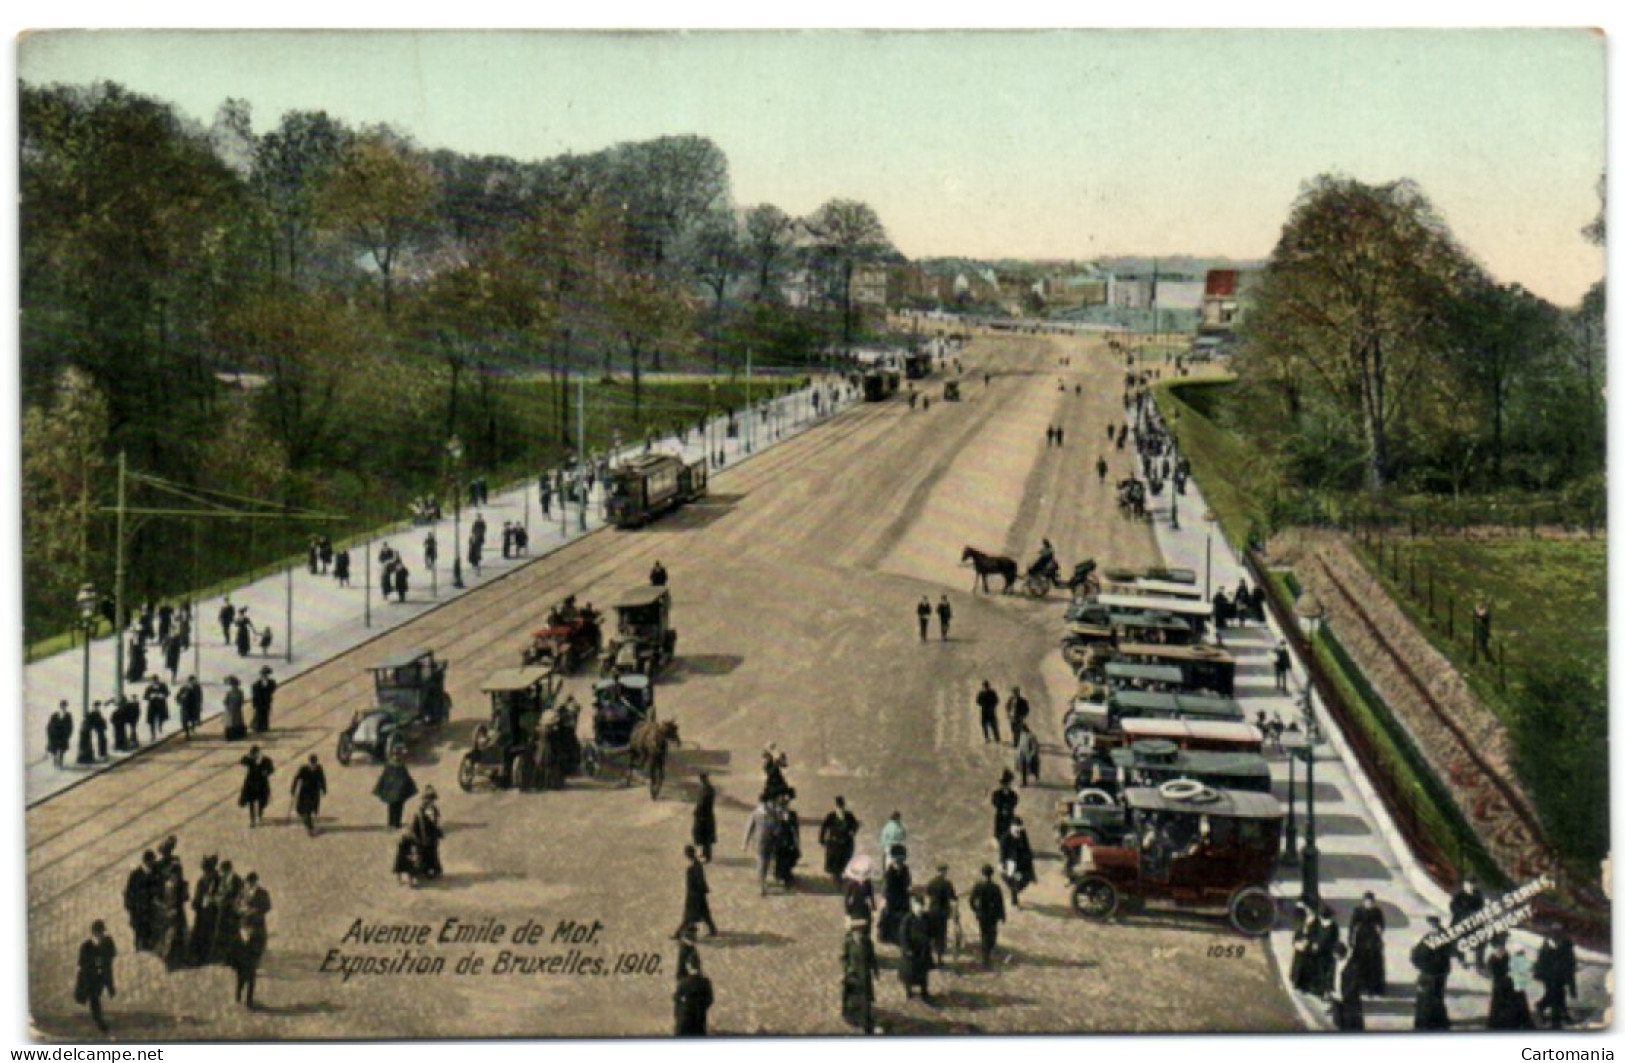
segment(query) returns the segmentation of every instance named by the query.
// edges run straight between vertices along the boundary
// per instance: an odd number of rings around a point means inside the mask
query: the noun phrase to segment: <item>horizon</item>
[[[809,31],[662,32],[518,31],[51,31],[18,41],[17,75],[31,84],[112,82],[163,101],[207,129],[226,98],[247,99],[260,134],[291,110],[323,110],[354,127],[386,123],[427,149],[537,161],[665,135],[704,135],[727,155],[735,206],[770,202],[799,217],[835,197],[869,202],[906,258],[1075,263],[1122,257],[1266,260],[1303,185],[1325,172],[1373,183],[1414,179],[1463,246],[1501,283],[1516,282],[1557,304],[1571,307],[1605,273],[1605,254],[1579,234],[1597,213],[1596,183],[1605,166],[1604,40],[1586,30],[1453,30],[1379,31]]]

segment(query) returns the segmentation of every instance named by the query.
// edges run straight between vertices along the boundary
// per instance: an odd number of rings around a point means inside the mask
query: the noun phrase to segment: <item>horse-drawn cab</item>
[[[1276,907],[1268,889],[1279,859],[1283,809],[1270,794],[1216,789],[1191,779],[1175,779],[1154,788],[1128,787],[1121,796],[1128,826],[1120,842],[1079,847],[1071,874],[1073,907],[1083,918],[1106,920],[1125,908],[1139,908],[1149,903],[1187,910],[1224,912],[1238,932],[1251,935],[1267,934],[1276,924]]]
[[[546,625],[533,631],[531,643],[522,653],[522,665],[551,667],[561,672],[570,672],[601,652],[603,639],[600,614],[589,606],[578,609],[570,602],[560,604],[549,611]]]
[[[583,769],[590,775],[596,775],[607,754],[628,748],[633,731],[640,722],[657,719],[653,686],[647,675],[627,674],[594,683],[592,739],[583,751]]]
[[[338,738],[336,756],[340,764],[348,765],[356,750],[366,751],[379,761],[385,760],[398,748],[402,748],[410,733],[421,728],[438,726],[450,716],[452,701],[445,689],[446,661],[436,661],[432,651],[414,649],[388,657],[371,668],[375,691],[373,709],[357,712]]]
[[[550,668],[532,666],[499,670],[488,678],[480,689],[490,698],[490,721],[475,728],[472,747],[464,756],[459,767],[458,782],[465,791],[472,790],[475,782],[484,777],[503,790],[517,785],[528,790],[534,783],[539,762],[538,742],[550,714],[553,727],[559,726],[561,714],[556,708],[562,681]]]
[[[943,399],[947,402],[957,402],[961,401],[960,382],[957,380],[951,380],[946,382],[944,386]]]
[[[602,674],[608,676],[642,675],[653,678],[659,670],[673,660],[677,633],[670,625],[671,596],[667,587],[645,586],[627,592],[613,605],[617,615],[617,631],[605,650],[601,667]]]

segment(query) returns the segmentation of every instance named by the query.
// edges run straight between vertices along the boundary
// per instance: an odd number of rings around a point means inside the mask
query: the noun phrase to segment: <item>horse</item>
[[[630,785],[635,770],[640,766],[645,766],[648,775],[651,800],[657,800],[664,780],[666,759],[670,745],[681,745],[677,722],[668,720],[661,722],[646,719],[638,723],[632,731],[628,748],[627,774],[623,785]]]
[[[1013,558],[988,554],[967,545],[962,552],[961,564],[970,563],[975,567],[974,590],[979,586],[984,593],[989,592],[988,581],[989,575],[997,574],[1003,578],[1004,584],[1001,593],[1008,593],[1019,576],[1019,566]]]

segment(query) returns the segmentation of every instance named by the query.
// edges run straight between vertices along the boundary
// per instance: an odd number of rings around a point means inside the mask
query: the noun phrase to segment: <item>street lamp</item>
[[[1212,561],[1212,548],[1213,528],[1216,521],[1216,513],[1210,509],[1204,513],[1203,518],[1207,526],[1207,532],[1205,558],[1205,571],[1204,584],[1206,601],[1212,602],[1212,585],[1211,581]]]
[[[81,722],[88,717],[92,635],[96,626],[97,595],[93,585],[87,582],[82,585],[75,600],[79,613],[79,621],[83,628],[84,646],[82,685]]]
[[[454,529],[452,583],[454,588],[460,589],[464,587],[461,565],[462,542],[460,531],[460,503],[462,488],[459,474],[463,455],[463,448],[459,439],[454,435],[446,445],[446,453],[450,464],[454,505]]]
[[[1316,824],[1314,802],[1314,779],[1315,747],[1319,738],[1313,703],[1313,681],[1305,683],[1303,699],[1303,714],[1305,726],[1306,795],[1306,816],[1301,875],[1302,897],[1305,903],[1318,910],[1320,899],[1318,888],[1318,848],[1316,842]],[[1325,615],[1325,609],[1311,593],[1299,601],[1298,614],[1308,623],[1310,651],[1312,655],[1314,641]]]

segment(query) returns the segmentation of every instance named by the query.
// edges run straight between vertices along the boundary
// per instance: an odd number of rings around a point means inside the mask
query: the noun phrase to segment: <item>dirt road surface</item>
[[[638,532],[599,532],[283,686],[266,750],[277,764],[272,824],[251,831],[237,802],[242,744],[171,741],[28,812],[30,1002],[41,1036],[80,1039],[93,1031],[71,998],[75,953],[92,919],[106,918],[120,949],[117,998],[107,1007],[115,1038],[154,1040],[491,1036],[663,1035],[671,1030],[672,934],[680,914],[695,772],[707,770],[720,791],[718,860],[707,870],[720,937],[699,942],[716,993],[713,1032],[838,1033],[842,903],[823,873],[816,827],[840,793],[863,823],[861,848],[878,854],[877,830],[894,809],[904,814],[917,885],[944,861],[963,896],[994,853],[988,796],[1011,750],[982,743],[972,698],[982,679],[1028,691],[1046,753],[1044,781],[1020,795],[1039,857],[1039,880],[1004,929],[1005,958],[989,973],[971,963],[975,926],[966,910],[967,953],[933,978],[936,1005],[904,1000],[889,946],[877,1004],[887,1033],[1298,1029],[1297,1020],[1264,948],[1235,937],[1220,921],[1166,914],[1095,926],[1071,914],[1049,822],[1066,791],[1058,727],[1066,681],[1056,656],[1063,600],[975,594],[958,556],[966,544],[1031,560],[1042,537],[1053,539],[1063,566],[1089,555],[1108,565],[1157,561],[1147,526],[1121,521],[1093,467],[1100,453],[1122,474],[1127,458],[1106,447],[1105,423],[1122,420],[1120,368],[1085,340],[979,336],[965,350],[964,402],[941,402],[941,376],[920,382],[929,411],[897,401],[862,407],[715,478],[710,498]],[[549,604],[567,594],[602,605],[644,580],[656,558],[670,570],[679,663],[657,686],[660,718],[679,721],[683,741],[660,801],[641,788],[578,779],[563,793],[460,792],[455,769],[486,709],[478,687],[491,671],[512,665]],[[232,974],[222,966],[167,972],[153,955],[134,952],[121,900],[125,877],[144,851],[173,833],[190,880],[207,853],[259,872],[275,903],[256,1012],[232,1004]],[[363,757],[345,769],[332,761],[336,731],[371,700],[366,664],[414,645],[449,658],[453,721],[412,750],[414,778],[439,790],[446,818],[445,879],[414,891],[390,874],[396,839],[371,791],[379,769]],[[788,752],[805,847],[800,888],[761,896],[741,840],[768,741]],[[331,788],[316,838],[285,822],[292,771],[313,751],[323,758]],[[413,949],[345,940],[355,923],[430,925],[431,941]],[[951,640],[919,641],[913,606],[946,593],[956,609]],[[339,957],[401,960],[443,972],[339,975]],[[451,918],[468,927],[503,923],[503,941],[443,945],[438,938]],[[544,960],[585,973],[497,973],[505,953]],[[546,928],[541,941],[512,944],[526,922]],[[567,687],[590,705],[590,679],[581,675]],[[1064,427],[1064,447],[1045,445],[1048,425]],[[586,941],[553,938],[570,921]],[[457,970],[468,956],[484,962],[479,972]]]

